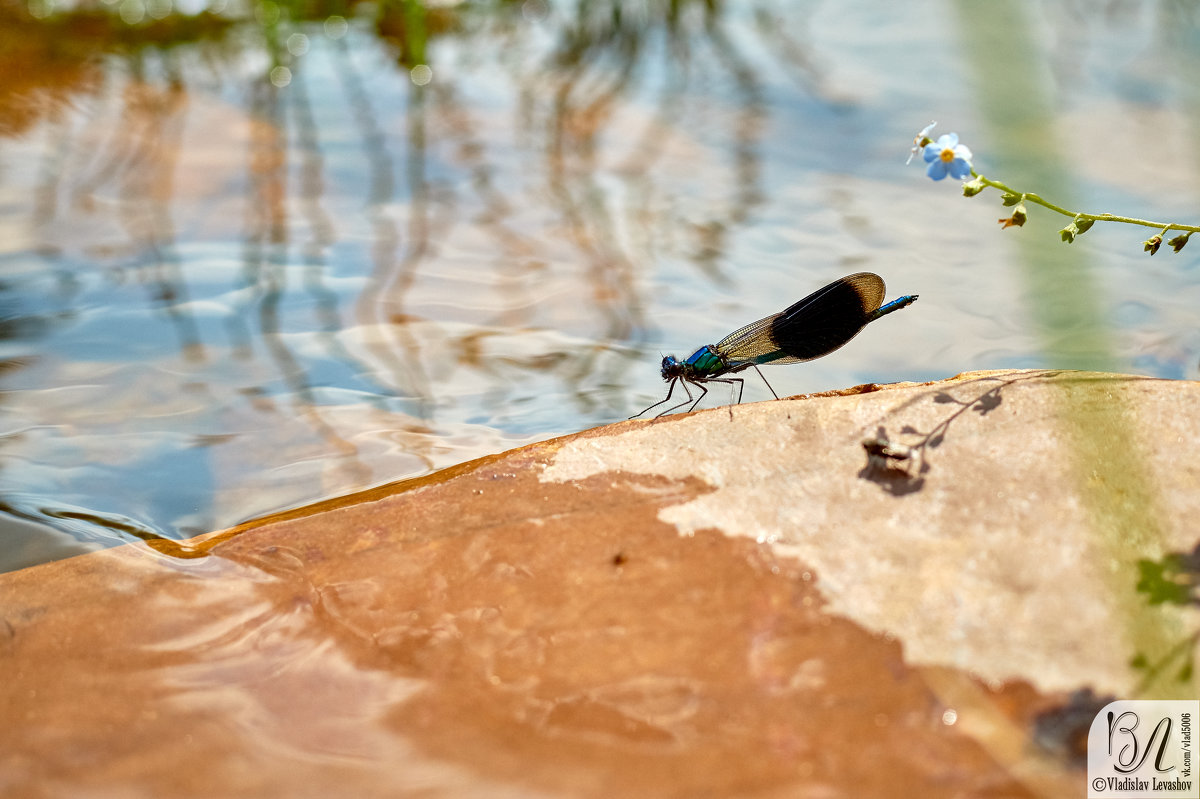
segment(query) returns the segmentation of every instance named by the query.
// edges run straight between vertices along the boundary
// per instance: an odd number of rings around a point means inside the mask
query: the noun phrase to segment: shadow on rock
[[[963,385],[969,386],[977,382],[991,382],[996,383],[982,393],[963,400],[942,389],[932,393],[932,403],[957,406],[928,431],[922,431],[909,424],[902,425],[898,438],[893,439],[883,424],[878,425],[875,433],[864,438],[861,443],[867,456],[866,466],[858,472],[858,477],[878,484],[883,490],[896,496],[901,496],[917,492],[923,488],[926,474],[931,470],[928,453],[943,444],[952,424],[970,409],[983,417],[1001,405],[1003,389],[1017,382],[1052,377],[1059,372],[1046,371],[1005,379],[987,376]]]

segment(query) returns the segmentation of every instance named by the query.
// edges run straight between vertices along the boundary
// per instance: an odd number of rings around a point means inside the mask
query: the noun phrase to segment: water
[[[1012,133],[1003,52],[981,52],[965,39],[973,5],[808,2],[675,3],[513,3],[219,7],[218,12],[128,1],[87,10],[42,2],[0,10],[0,52],[16,78],[0,89],[0,570],[144,537],[187,537],[269,512],[428,472],[481,455],[622,419],[662,397],[661,354],[685,355],[851,271],[872,270],[887,279],[890,296],[921,294],[915,307],[875,324],[833,357],[769,372],[780,395],[872,382],[934,379],[973,369],[1103,364],[1134,373],[1195,380],[1200,354],[1198,251],[1141,253],[1149,229],[1098,225],[1068,249],[1055,232],[1069,221],[1033,207],[1025,229],[1000,231],[995,219],[1007,215],[992,193],[964,200],[952,182],[934,184],[904,162],[910,137],[933,118],[963,136],[985,175],[1015,180],[1024,161],[1055,152],[1044,183],[1021,187],[1096,210],[1195,224],[1196,196],[1197,21],[1192,7],[1130,2],[1028,5],[1006,21],[1048,106],[1048,118]],[[1060,343],[1100,322],[1093,353]],[[1030,278],[1030,246],[1049,262],[1051,284]],[[751,378],[747,402],[771,396]]]

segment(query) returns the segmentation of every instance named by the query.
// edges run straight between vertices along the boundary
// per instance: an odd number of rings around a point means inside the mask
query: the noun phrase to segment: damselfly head
[[[682,376],[684,369],[684,364],[677,360],[675,356],[671,355],[663,356],[661,371],[662,376],[664,380],[668,381]]]

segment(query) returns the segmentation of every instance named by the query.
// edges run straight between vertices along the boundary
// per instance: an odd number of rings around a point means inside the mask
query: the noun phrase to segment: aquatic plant
[[[1144,251],[1154,256],[1164,242],[1176,252],[1181,251],[1193,233],[1200,231],[1200,226],[1169,222],[1163,222],[1105,213],[1073,211],[1055,204],[1032,192],[1015,189],[1001,181],[986,177],[977,171],[972,162],[972,151],[960,143],[956,133],[945,134],[935,141],[929,135],[937,122],[933,122],[916,135],[909,159],[910,164],[917,152],[923,153],[923,160],[929,164],[927,175],[935,181],[944,179],[948,175],[961,179],[969,174],[971,178],[961,185],[964,196],[973,197],[990,188],[1000,191],[1002,205],[1014,208],[1010,216],[998,220],[1003,228],[1023,226],[1027,219],[1026,201],[1071,218],[1072,222],[1058,231],[1062,242],[1073,243],[1077,237],[1087,232],[1095,222],[1117,222],[1159,229],[1158,233],[1142,242]],[[1164,240],[1171,231],[1180,231],[1179,235]]]

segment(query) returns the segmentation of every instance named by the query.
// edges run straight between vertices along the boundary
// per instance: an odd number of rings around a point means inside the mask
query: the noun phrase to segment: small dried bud
[[[1011,217],[998,220],[1004,229],[1012,226],[1022,227],[1027,219],[1027,211],[1023,203],[1016,206],[1013,210],[1013,214]]]
[[[1186,233],[1177,236],[1169,240],[1167,243],[1177,254],[1186,245],[1189,237],[1190,237],[1190,233]]]
[[[1162,243],[1162,235],[1157,235],[1152,237],[1144,242],[1144,251],[1149,252],[1152,256],[1158,251]]]

